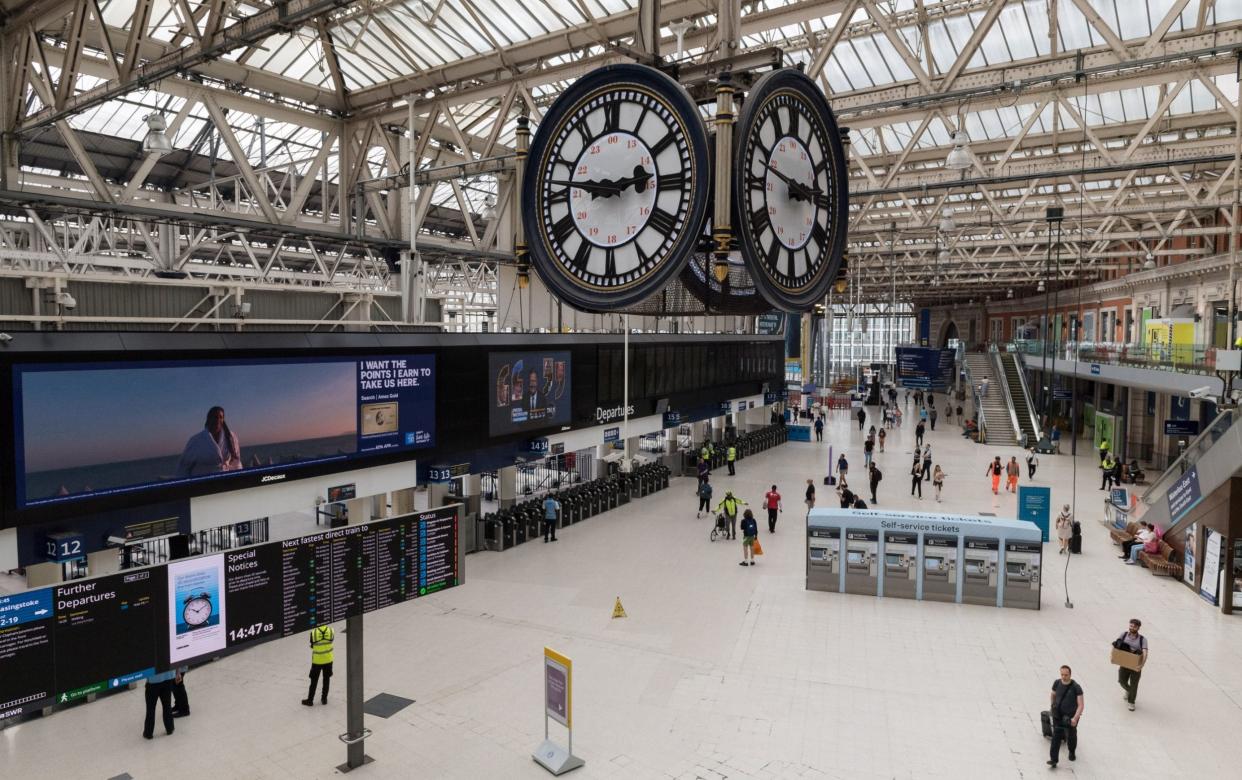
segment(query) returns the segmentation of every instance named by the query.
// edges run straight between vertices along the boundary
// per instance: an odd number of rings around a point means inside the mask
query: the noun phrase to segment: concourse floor
[[[862,439],[856,422],[842,415],[831,419],[823,443],[789,443],[739,462],[737,476],[714,475],[718,499],[728,487],[756,507],[774,481],[785,495],[785,510],[774,535],[759,514],[764,554],[755,567],[739,567],[740,544],[709,540],[710,519],[696,519],[692,479],[675,479],[670,489],[564,530],[556,545],[533,542],[505,552],[468,555],[464,587],[366,616],[366,696],[388,693],[417,701],[388,719],[368,717],[366,751],[375,761],[351,776],[366,778],[542,778],[547,774],[529,758],[544,736],[542,650],[547,645],[573,659],[574,752],[587,762],[576,778],[1016,778],[1048,775],[1048,746],[1038,724],[1060,663],[1071,664],[1087,700],[1076,763],[1063,758],[1055,775],[1100,778],[1239,776],[1236,746],[1242,726],[1242,616],[1224,616],[1180,585],[1119,561],[1100,521],[1103,496],[1092,454],[1045,456],[1034,482],[1052,487],[1053,506],[1075,502],[1084,530],[1084,555],[1072,557],[1067,574],[1054,542],[1047,546],[1040,612],[805,592],[802,490],[812,477],[822,500],[829,447],[846,449],[853,470],[862,472]],[[330,777],[344,760],[344,636],[338,632],[337,669],[328,706],[303,707],[310,656],[305,636],[276,641],[200,668],[187,677],[193,712],[171,735],[142,740],[143,691],[129,691],[0,732],[0,774],[7,778],[282,778]],[[878,507],[1014,517],[1015,495],[993,496],[983,470],[993,455],[1020,455],[1018,450],[973,445],[947,424],[927,436],[948,475],[943,503],[909,497],[913,426],[907,422],[876,458],[884,472]],[[1140,686],[1137,712],[1127,712],[1107,651],[1130,617],[1141,617],[1152,653]],[[629,617],[610,619],[617,596]],[[1067,580],[1074,608],[1065,607]]]

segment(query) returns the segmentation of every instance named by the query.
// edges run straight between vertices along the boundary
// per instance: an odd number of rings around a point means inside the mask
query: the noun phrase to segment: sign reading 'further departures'
[[[296,539],[280,541],[0,598],[0,719],[75,700],[89,694],[123,686],[170,667],[220,655],[426,595],[460,584],[457,506],[450,506],[390,519],[341,528]]]

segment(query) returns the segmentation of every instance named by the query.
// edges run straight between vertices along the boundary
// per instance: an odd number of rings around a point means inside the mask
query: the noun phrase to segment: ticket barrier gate
[[[836,591],[840,591],[840,547],[841,539],[840,530],[835,528],[813,528],[808,530],[807,587],[812,589]]]
[[[496,513],[487,513],[484,518],[483,549],[500,552],[506,548],[503,522]]]
[[[917,594],[918,554],[917,533],[899,532],[885,532],[884,539],[883,595],[887,597],[906,598],[914,599]]]
[[[995,539],[966,537],[962,558],[963,583],[962,588],[962,603],[989,605],[998,605],[998,557],[999,541]]]
[[[958,563],[958,540],[956,536],[925,534],[923,544],[923,584],[922,599],[952,603],[956,602]]]
[[[879,578],[878,553],[878,532],[873,530],[859,530],[847,529],[845,533],[844,567],[845,567],[844,592],[862,595],[877,595]]]
[[[1035,542],[1007,542],[1005,546],[1005,575],[1003,597],[1003,605],[1007,607],[1038,609],[1040,596],[1042,544]]]

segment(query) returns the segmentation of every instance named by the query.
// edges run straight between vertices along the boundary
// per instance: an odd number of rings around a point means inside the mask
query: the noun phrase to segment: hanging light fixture
[[[939,229],[941,233],[946,233],[954,231],[957,227],[953,216],[953,211],[951,207],[946,206],[942,208],[942,213],[939,225]]]
[[[1045,292],[1045,283],[1042,279],[1038,282],[1037,289],[1038,292]]]
[[[1147,271],[1155,270],[1157,266],[1154,255],[1149,249],[1146,254],[1143,269]]]
[[[1011,300],[1014,296],[1014,290],[1010,287],[1007,292],[1007,298]]]
[[[496,218],[497,214],[495,198],[490,194],[485,197],[481,212],[481,217],[485,222],[489,222]]]
[[[968,148],[969,138],[965,131],[959,129],[951,134],[953,146],[946,159],[945,167],[952,170],[966,170],[972,166],[972,156]]]
[[[166,134],[167,126],[164,116],[158,112],[145,117],[145,121],[148,127],[148,132],[142,143],[144,153],[162,156],[172,152],[173,148]]]

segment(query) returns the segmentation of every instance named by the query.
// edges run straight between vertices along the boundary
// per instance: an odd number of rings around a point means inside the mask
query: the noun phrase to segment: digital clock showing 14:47
[[[230,643],[234,643],[259,637],[272,632],[275,629],[273,623],[262,623],[260,622],[230,630],[228,633]]]

